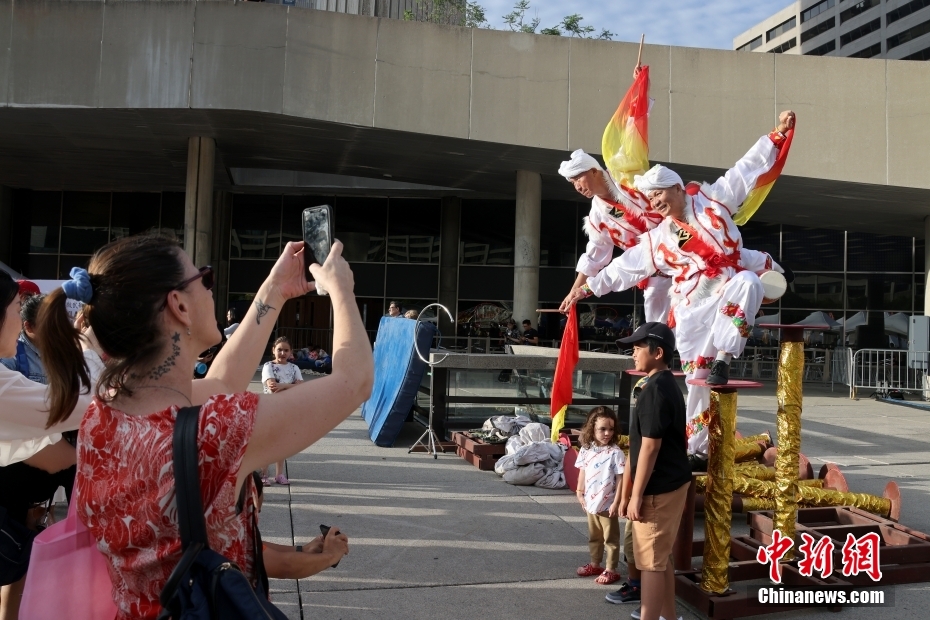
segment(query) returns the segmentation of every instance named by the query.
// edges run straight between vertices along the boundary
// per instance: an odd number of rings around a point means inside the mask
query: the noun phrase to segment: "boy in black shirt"
[[[633,541],[635,564],[642,573],[641,620],[676,619],[675,606],[674,567],[670,557],[684,507],[691,476],[685,432],[686,408],[683,396],[668,368],[675,348],[675,339],[672,330],[662,323],[652,322],[643,325],[622,342],[634,345],[633,355],[637,370],[648,373],[649,379],[638,400],[630,421],[630,469],[632,477],[632,489],[624,485],[625,496],[621,502],[621,514],[633,524]]]

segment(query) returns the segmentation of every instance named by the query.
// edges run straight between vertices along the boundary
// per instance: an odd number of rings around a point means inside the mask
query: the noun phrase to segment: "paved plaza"
[[[350,553],[337,568],[301,581],[274,580],[272,586],[273,598],[291,618],[359,619],[482,618],[627,618],[634,605],[610,605],[603,596],[613,588],[574,576],[575,568],[588,560],[586,519],[571,492],[508,485],[492,472],[481,472],[453,454],[438,457],[406,452],[423,430],[418,424],[408,424],[394,448],[377,448],[368,438],[366,424],[357,412],[316,445],[287,461],[291,487],[269,486],[260,522],[265,540],[285,544],[301,544],[319,533],[319,524],[338,525],[350,537]],[[835,391],[819,386],[806,386],[802,449],[817,469],[825,461],[838,462],[853,491],[880,494],[888,478],[898,481],[903,498],[902,524],[930,533],[930,413],[868,400],[851,401],[841,385]],[[768,618],[924,618],[930,605],[929,583],[895,587],[895,608],[845,609],[838,614],[822,611],[789,612]],[[738,429],[745,435],[775,428],[774,383],[760,390],[740,394]],[[748,532],[744,515],[734,515],[733,532]],[[686,620],[700,617],[679,602],[679,612]],[[703,538],[703,521],[696,519],[696,538]]]

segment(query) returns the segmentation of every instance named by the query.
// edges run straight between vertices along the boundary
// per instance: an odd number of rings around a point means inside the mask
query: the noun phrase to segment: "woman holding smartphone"
[[[78,337],[65,312],[65,297],[75,297],[87,304],[85,315],[109,361],[80,427],[76,489],[78,512],[109,562],[118,619],[155,618],[161,609],[157,597],[181,555],[173,481],[172,433],[179,408],[200,404],[198,440],[202,497],[210,547],[238,565],[249,578],[256,578],[250,508],[236,514],[236,501],[243,484],[251,484],[251,471],[295,454],[324,436],[369,396],[373,375],[372,352],[354,300],[352,271],[341,255],[342,245],[337,240],[323,265],[310,265],[313,276],[331,295],[334,318],[333,374],[272,396],[245,392],[281,308],[286,300],[312,291],[315,285],[306,281],[302,243],[288,244],[232,339],[221,350],[204,379],[192,382],[190,370],[199,353],[219,341],[212,292],[212,268],[197,268],[174,242],[157,236],[127,237],[105,246],[93,256],[87,271],[73,270],[74,287],[50,294],[41,308],[39,348],[46,360],[51,392],[49,424],[59,424],[70,416],[77,393],[89,383],[81,357],[66,347]]]

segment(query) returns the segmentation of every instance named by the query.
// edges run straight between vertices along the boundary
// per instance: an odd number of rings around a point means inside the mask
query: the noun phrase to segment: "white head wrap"
[[[602,168],[595,158],[585,152],[581,148],[572,152],[570,160],[562,162],[559,169],[559,174],[569,180],[593,168],[594,169],[602,170]]]
[[[677,173],[662,165],[656,164],[643,175],[636,175],[634,178],[634,184],[637,190],[645,194],[656,190],[668,188],[677,185],[684,187],[684,183],[681,177]]]

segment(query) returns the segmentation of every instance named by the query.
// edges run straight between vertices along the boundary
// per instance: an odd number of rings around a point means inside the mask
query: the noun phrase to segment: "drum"
[[[770,304],[776,302],[784,295],[787,290],[787,282],[784,276],[780,273],[776,271],[765,271],[760,276],[764,291],[763,304]]]

